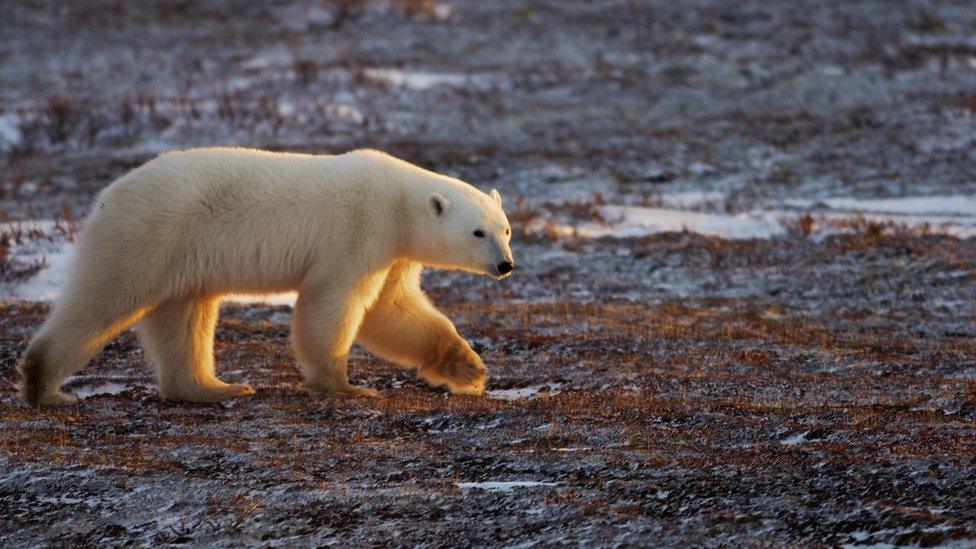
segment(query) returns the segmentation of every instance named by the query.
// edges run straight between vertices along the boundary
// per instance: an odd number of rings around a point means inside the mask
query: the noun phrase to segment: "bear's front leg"
[[[363,292],[369,289],[358,286],[351,290],[304,288],[300,291],[293,315],[293,337],[296,353],[304,378],[303,387],[309,391],[316,394],[378,397],[379,393],[371,388],[356,386],[349,383],[347,370],[348,354],[364,315]]]
[[[459,334],[450,320],[433,306],[420,287],[421,264],[401,263],[392,268],[377,301],[365,315],[357,341],[376,354],[405,366],[416,368],[419,377],[434,387],[444,387],[456,394],[483,394],[487,379],[487,370],[480,358]]]
[[[487,377],[487,370],[479,356],[464,339],[457,336],[452,339],[443,341],[435,354],[422,364],[418,370],[418,376],[433,386],[444,386],[454,394],[468,394],[479,395],[484,393]]]

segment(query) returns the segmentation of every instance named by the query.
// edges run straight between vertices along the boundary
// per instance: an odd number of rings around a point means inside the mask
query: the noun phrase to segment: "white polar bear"
[[[419,288],[422,266],[461,270],[503,278],[515,268],[509,245],[511,230],[496,190],[488,195],[461,181],[434,173],[379,152],[362,150],[331,156],[275,153],[242,149],[215,148],[166,153],[134,170],[101,191],[77,239],[76,255],[64,293],[27,349],[19,371],[24,399],[34,405],[70,404],[77,398],[60,390],[62,381],[83,367],[112,337],[136,322],[147,357],[156,365],[161,396],[171,400],[216,401],[254,393],[249,385],[224,383],[215,376],[213,342],[220,298],[224,294],[299,291],[293,319],[293,341],[306,388],[315,393],[377,396],[377,391],[348,383],[346,358],[354,341],[385,358],[417,369],[420,378],[456,393],[483,394],[487,372],[479,357]]]

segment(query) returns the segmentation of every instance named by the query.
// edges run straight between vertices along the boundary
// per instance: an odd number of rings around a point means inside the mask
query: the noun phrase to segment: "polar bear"
[[[429,383],[457,393],[483,394],[488,371],[448,318],[433,306],[419,286],[423,266],[461,270],[504,279],[515,268],[510,246],[511,229],[497,191],[486,194],[461,181],[431,172],[378,151],[359,150],[339,155],[309,155],[226,148],[208,148],[166,153],[137,168],[102,190],[78,236],[76,254],[64,292],[29,345],[19,370],[23,398],[32,405],[71,404],[77,399],[59,389],[63,380],[83,367],[110,339],[135,322],[146,354],[157,370],[160,396],[171,401],[218,401],[254,393],[247,384],[228,384],[215,377],[213,341],[221,295],[298,291],[292,329],[294,348],[304,379],[303,386],[312,393],[377,396],[377,391],[348,383],[346,358],[354,342],[381,356],[414,369]]]

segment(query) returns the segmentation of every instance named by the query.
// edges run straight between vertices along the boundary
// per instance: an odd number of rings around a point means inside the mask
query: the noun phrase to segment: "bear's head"
[[[498,191],[493,189],[489,195],[470,187],[446,187],[439,192],[431,192],[426,199],[426,213],[421,232],[424,240],[424,263],[432,266],[459,270],[492,276],[499,279],[507,277],[516,266],[510,247],[511,227],[501,205],[502,199]]]

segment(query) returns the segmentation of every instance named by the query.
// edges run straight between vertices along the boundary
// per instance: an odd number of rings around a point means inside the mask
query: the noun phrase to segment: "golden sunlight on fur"
[[[215,376],[213,341],[221,295],[233,293],[254,294],[299,291],[292,324],[295,353],[304,376],[304,387],[313,393],[377,396],[376,390],[349,384],[346,359],[354,342],[383,357],[417,370],[420,378],[456,393],[483,394],[487,375],[485,366],[447,317],[433,306],[419,286],[423,265],[460,270],[503,278],[515,267],[509,245],[510,227],[496,190],[488,195],[461,181],[439,175],[376,151],[361,150],[335,156],[287,154],[241,149],[198,149],[165,154],[130,172],[100,193],[78,239],[77,253],[65,291],[30,344],[20,365],[22,395],[32,405],[70,404],[77,399],[59,389],[64,379],[81,369],[114,335],[136,323],[146,354],[157,370],[160,394],[166,400],[217,401],[254,393],[249,385],[225,383]]]

